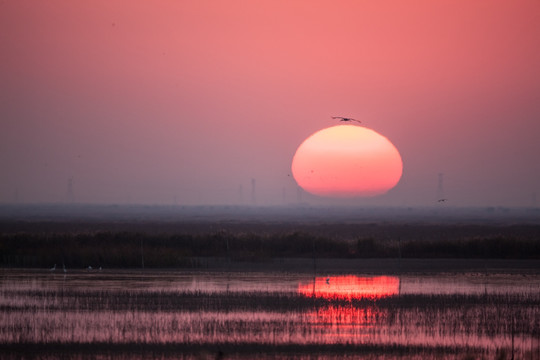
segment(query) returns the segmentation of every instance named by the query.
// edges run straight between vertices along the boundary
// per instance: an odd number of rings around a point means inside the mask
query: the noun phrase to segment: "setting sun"
[[[395,147],[387,138],[372,130],[364,127],[351,125],[338,125],[318,131],[305,140],[298,148],[292,162],[292,173],[299,186],[308,192],[316,195],[341,198],[350,197],[376,196],[385,193],[396,185],[401,178],[403,165],[400,154]]]

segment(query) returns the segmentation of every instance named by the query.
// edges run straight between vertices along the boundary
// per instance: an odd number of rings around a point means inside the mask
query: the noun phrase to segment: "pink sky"
[[[66,202],[68,179],[73,177],[73,191],[77,202],[172,204],[174,198],[180,204],[249,203],[252,177],[257,181],[257,204],[295,203],[298,193],[289,171],[295,150],[310,134],[336,123],[329,116],[351,116],[390,139],[402,154],[404,173],[397,187],[379,198],[355,200],[357,204],[430,205],[436,200],[438,173],[444,173],[444,192],[451,205],[510,206],[531,206],[534,192],[540,196],[540,1],[427,1],[99,1],[20,1],[0,2],[0,202]],[[304,200],[318,203],[317,199],[305,194]]]

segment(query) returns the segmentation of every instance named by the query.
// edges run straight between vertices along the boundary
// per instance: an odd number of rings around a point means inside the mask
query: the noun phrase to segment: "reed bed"
[[[129,345],[156,348],[167,354],[166,349],[177,349],[182,353],[193,347],[192,355],[205,349],[214,349],[216,343],[239,356],[250,349],[280,349],[306,356],[321,349],[331,359],[333,349],[344,355],[365,350],[380,350],[385,354],[406,353],[413,357],[428,352],[433,359],[442,354],[460,356],[473,353],[475,358],[494,358],[504,352],[510,354],[512,349],[517,358],[539,358],[540,320],[540,293],[478,294],[416,294],[375,298],[354,299],[311,297],[296,293],[253,291],[227,292],[118,290],[29,289],[11,286],[0,290],[0,341],[6,354],[14,354],[32,347],[40,348],[44,351],[55,346],[68,350],[77,345],[97,344],[97,348],[118,349]]]
[[[120,344],[101,343],[87,344],[66,344],[54,343],[43,345],[30,344],[14,345],[8,345],[9,353],[5,352],[4,360],[19,359],[94,359],[98,360],[113,359],[176,359],[186,360],[197,359],[262,359],[286,359],[309,360],[314,359],[325,360],[352,359],[373,360],[377,359],[392,360],[412,360],[437,359],[454,360],[491,359],[482,352],[469,349],[433,347],[360,345],[319,345],[315,344],[304,346],[296,344],[282,345],[269,345],[248,343],[186,344],[173,344],[166,346],[141,345],[132,343]],[[507,359],[505,350],[496,352],[495,360]]]

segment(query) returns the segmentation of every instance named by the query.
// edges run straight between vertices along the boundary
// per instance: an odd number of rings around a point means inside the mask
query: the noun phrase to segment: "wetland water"
[[[91,271],[63,271],[4,269],[0,271],[0,354],[2,358],[195,358],[213,358],[248,359],[257,354],[257,358],[380,358],[384,359],[421,358],[444,359],[501,358],[540,359],[540,275],[532,273],[473,272],[393,275],[349,273],[311,275],[307,273],[259,272],[95,270]]]

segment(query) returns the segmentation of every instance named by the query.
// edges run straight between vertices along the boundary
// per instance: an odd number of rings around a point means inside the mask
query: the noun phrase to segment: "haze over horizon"
[[[442,194],[451,206],[535,206],[540,193],[540,1],[471,1],[278,1],[106,1],[76,2],[65,0],[45,1],[5,1],[0,4],[0,203],[39,203],[46,202],[176,204],[252,204],[263,205],[299,203],[411,206],[434,205]],[[299,190],[291,174],[291,161],[298,146],[315,131],[337,124],[330,116],[350,116],[388,138],[400,152],[403,162],[403,175],[397,186],[382,196],[338,201],[321,199]],[[443,174],[443,195],[439,190],[439,174]],[[252,178],[256,189],[252,196]]]

